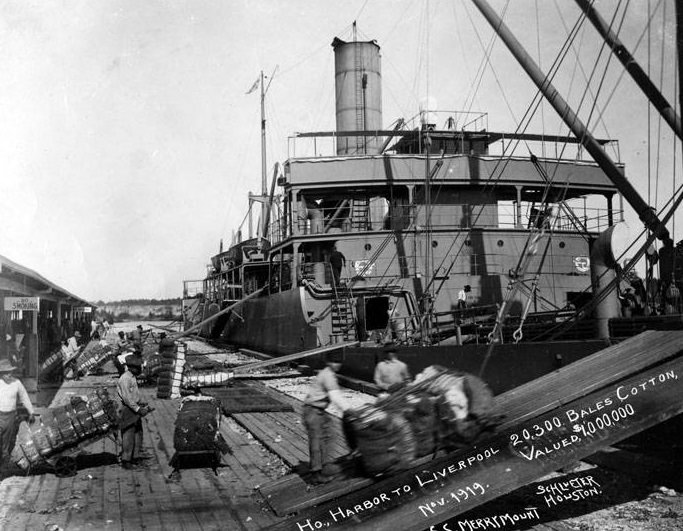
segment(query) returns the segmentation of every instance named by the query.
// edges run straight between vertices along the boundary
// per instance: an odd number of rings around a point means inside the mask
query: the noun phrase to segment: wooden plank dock
[[[78,457],[79,471],[75,477],[59,478],[50,472],[33,475],[18,475],[5,478],[0,483],[0,529],[16,530],[55,529],[105,529],[136,530],[140,529],[225,530],[253,530],[265,528],[279,520],[264,504],[255,487],[280,477],[284,470],[280,460],[261,446],[257,441],[234,422],[224,417],[220,430],[232,452],[222,457],[223,466],[215,474],[210,468],[182,469],[179,478],[169,479],[172,469],[168,464],[173,454],[173,433],[179,400],[157,400],[155,388],[141,387],[143,396],[156,410],[144,419],[144,451],[149,456],[146,467],[133,470],[123,470],[117,462],[117,443],[108,437],[89,444],[83,443]],[[79,381],[67,381],[54,397],[51,407],[63,404],[72,396],[86,393],[95,386],[105,386],[115,392],[116,377],[109,375],[89,376]]]
[[[232,452],[223,456],[221,468],[181,469],[179,477],[170,477],[175,420],[180,400],[157,400],[155,388],[141,387],[142,396],[157,410],[144,419],[147,467],[124,471],[117,462],[117,442],[107,437],[82,446],[78,458],[79,472],[75,477],[58,478],[52,473],[11,476],[0,481],[0,529],[49,529],[53,530],[108,529],[237,529],[309,529],[309,523],[333,528],[390,529],[426,529],[447,519],[489,514],[499,496],[525,485],[680,411],[683,332],[668,332],[652,336],[645,334],[603,351],[599,362],[575,363],[528,386],[498,397],[507,415],[500,435],[459,455],[455,474],[453,454],[419,463],[418,469],[379,481],[357,476],[314,487],[306,483],[308,452],[307,435],[301,419],[301,402],[255,381],[243,384],[291,405],[293,411],[236,412],[222,419],[221,432]],[[629,417],[623,428],[602,429],[573,441],[575,426],[597,418],[596,404],[623,395],[624,388],[629,393],[623,402],[634,407],[637,415]],[[50,406],[63,405],[71,396],[89,393],[93,387],[105,386],[114,391],[117,377],[107,374],[63,383]],[[540,531],[576,529],[564,523],[562,513],[547,512],[542,521],[527,523],[524,528]],[[367,508],[369,499],[411,485],[412,494]],[[538,422],[556,427],[555,417],[562,427],[538,439],[525,440],[524,431],[531,433]],[[333,458],[348,454],[339,418],[331,419],[337,434]],[[463,501],[439,504],[443,493],[467,492],[467,486],[478,493]],[[601,460],[618,466],[629,455],[613,452]],[[568,410],[586,410],[586,416],[573,423]],[[540,455],[562,440],[569,441],[561,450]],[[656,461],[644,461],[639,469],[645,473]],[[476,453],[483,453],[483,464],[477,461]],[[523,444],[512,444],[512,435]],[[646,386],[652,379],[660,384]],[[476,491],[478,483],[485,491]]]

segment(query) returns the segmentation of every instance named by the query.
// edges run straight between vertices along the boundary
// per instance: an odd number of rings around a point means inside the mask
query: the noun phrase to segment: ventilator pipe
[[[310,228],[310,234],[318,234],[323,233],[324,227],[324,220],[323,215],[320,209],[308,207],[304,196],[302,194],[300,201],[301,211],[304,218],[311,221]]]
[[[590,257],[591,280],[594,297],[599,295],[612,282],[614,287],[618,286],[616,267],[618,265],[617,258],[621,256],[621,244],[627,241],[629,231],[626,223],[622,222],[610,227],[597,238],[592,245]],[[621,316],[621,307],[616,288],[611,290],[596,304],[594,312],[599,339],[609,339],[609,319]]]

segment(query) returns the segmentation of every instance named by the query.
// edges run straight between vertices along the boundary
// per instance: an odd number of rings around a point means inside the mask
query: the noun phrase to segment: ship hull
[[[317,346],[316,329],[308,323],[302,303],[302,296],[299,289],[293,289],[245,301],[236,311],[230,313],[220,333],[221,340],[236,346],[247,348],[271,355],[287,355]]]
[[[302,290],[295,289],[245,301],[238,312],[231,313],[219,335],[223,342],[275,356],[285,355],[317,347],[317,328],[307,321],[307,303]],[[495,346],[486,362],[483,377],[496,394],[509,390],[607,347],[609,342],[601,340],[581,340],[575,341],[532,342],[516,344],[512,343]],[[434,364],[479,375],[490,346],[483,344],[467,344],[465,345],[429,346],[414,345],[398,347],[399,358],[406,363],[413,375]],[[380,347],[367,347],[344,348],[344,361],[341,374],[372,383],[375,367],[384,352]],[[306,364],[316,368],[322,367],[324,363],[322,355],[304,360]]]
[[[495,394],[500,394],[590,355],[609,346],[609,342],[601,340],[582,340],[580,341],[561,341],[496,345],[493,349],[482,376]],[[490,346],[473,344],[457,346],[413,346],[397,347],[398,358],[407,364],[413,376],[432,364],[440,365],[452,369],[479,375]],[[382,357],[382,349],[367,347],[345,349],[342,374],[366,381],[372,381],[376,364]]]

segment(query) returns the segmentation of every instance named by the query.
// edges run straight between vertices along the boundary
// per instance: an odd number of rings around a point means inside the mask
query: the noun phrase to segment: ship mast
[[[261,218],[261,223],[262,233],[265,237],[267,229],[265,226],[266,212],[269,207],[267,203],[266,198],[268,193],[267,188],[266,163],[266,130],[265,107],[265,98],[264,75],[261,69],[260,76],[260,99],[261,121],[261,158],[262,180],[261,195],[262,199]]]
[[[621,62],[626,70],[647,96],[651,102],[660,113],[663,119],[668,123],[679,139],[683,139],[683,133],[681,129],[681,120],[675,110],[639,65],[634,58],[602,18],[589,0],[575,0],[603,38],[609,45],[613,53]]]
[[[619,190],[634,209],[645,226],[651,231],[663,242],[664,246],[669,248],[673,247],[673,241],[667,228],[654,211],[641,196],[591,134],[588,129],[570,107],[529,55],[495,11],[491,8],[485,0],[472,0],[477,7],[523,68],[569,128],[580,141],[607,176]]]

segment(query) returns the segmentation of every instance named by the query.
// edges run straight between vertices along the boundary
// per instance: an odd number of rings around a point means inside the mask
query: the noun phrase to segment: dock
[[[589,522],[609,521],[620,513],[624,530],[674,530],[683,527],[683,479],[670,462],[612,445],[680,413],[683,332],[648,333],[605,349],[600,356],[576,363],[496,398],[507,414],[498,434],[465,451],[423,458],[411,470],[375,480],[353,473],[316,487],[307,483],[308,442],[301,418],[302,402],[255,379],[237,381],[233,387],[205,389],[225,403],[220,430],[229,447],[218,468],[184,468],[172,475],[173,432],[180,399],[156,399],[156,387],[141,386],[141,394],[156,410],[143,419],[145,467],[125,471],[118,463],[118,441],[113,436],[79,446],[77,475],[59,478],[49,469],[16,474],[0,481],[0,529],[16,530],[153,529],[214,530],[309,529],[467,529],[495,515],[512,515],[529,520],[508,523],[503,528],[562,531],[605,528]],[[63,382],[49,405],[55,407],[101,386],[115,392],[116,374],[106,373]],[[612,428],[603,427],[592,433],[579,433],[574,426],[611,410],[596,406],[611,397],[624,398],[622,406],[631,405]],[[547,501],[541,493],[556,492],[564,485],[583,486],[581,501]],[[333,417],[336,439],[332,457],[339,458],[348,454],[339,418]],[[542,437],[526,438],[538,425],[550,427]],[[645,506],[652,517],[645,523],[637,518]],[[592,495],[590,481],[600,486]]]

